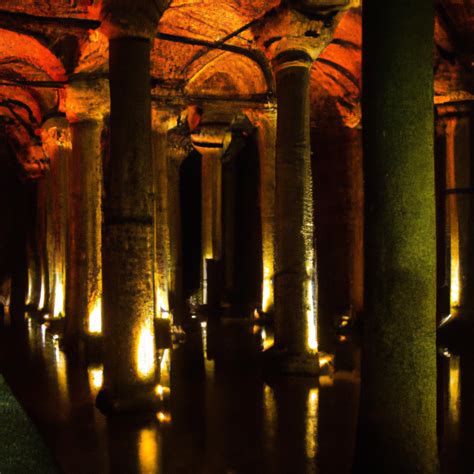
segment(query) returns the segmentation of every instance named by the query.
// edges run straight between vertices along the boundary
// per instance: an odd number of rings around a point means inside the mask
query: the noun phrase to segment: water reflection
[[[138,438],[138,457],[139,463],[138,468],[140,473],[145,474],[158,473],[162,473],[159,452],[160,442],[156,427],[151,428],[144,428],[140,430]]]
[[[29,324],[24,346],[12,344],[10,350],[22,350],[26,356],[17,358],[14,374],[10,373],[10,380],[20,388],[19,395],[32,412],[64,472],[73,474],[86,472],[101,473],[249,473],[254,472],[311,474],[316,472],[322,444],[328,439],[328,433],[335,431],[340,436],[353,436],[347,426],[339,420],[340,407],[331,403],[336,389],[342,392],[340,398],[356,403],[357,382],[351,379],[344,385],[318,387],[317,379],[287,378],[265,379],[258,369],[242,372],[233,372],[223,367],[215,373],[213,361],[206,364],[206,376],[193,369],[179,372],[183,366],[176,360],[182,349],[158,351],[161,376],[156,391],[170,402],[163,410],[144,418],[136,414],[105,418],[94,407],[95,398],[103,383],[103,368],[101,364],[87,365],[68,361],[59,346],[59,340],[44,328],[33,321]],[[340,422],[326,425],[324,430],[320,429],[321,407],[324,402],[330,416]],[[350,466],[351,448],[335,444],[339,458],[346,459],[346,465]],[[205,347],[207,334],[205,325],[201,328]],[[337,474],[343,474],[349,470],[339,469]]]

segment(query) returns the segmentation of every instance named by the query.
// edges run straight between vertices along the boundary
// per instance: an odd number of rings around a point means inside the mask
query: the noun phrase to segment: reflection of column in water
[[[277,436],[278,416],[277,407],[274,390],[265,383],[263,386],[263,433],[264,451],[265,459],[267,459],[269,463],[265,470],[273,473],[277,468],[277,460],[274,455],[274,451],[277,441]]]
[[[449,359],[449,410],[448,414],[450,422],[454,425],[456,425],[459,423],[460,415],[460,357],[456,355],[451,355]]]
[[[59,339],[57,335],[53,335],[53,346],[55,363],[56,367],[57,383],[58,388],[60,397],[63,403],[67,404],[69,400],[68,386],[67,381],[67,370],[66,359],[64,353],[60,350],[59,345]]]
[[[88,367],[88,373],[89,383],[91,394],[94,398],[96,397],[103,384],[103,364],[98,365],[92,365]]]
[[[202,343],[204,359],[206,375],[207,376],[211,375],[214,367],[214,363],[213,361],[208,359],[208,340],[207,323],[202,321],[201,325]]]
[[[138,450],[139,472],[143,474],[158,474],[162,472],[160,452],[160,437],[155,426],[141,429],[138,435]]]
[[[318,447],[318,419],[319,397],[319,388],[311,388],[308,393],[306,424],[306,437],[305,441],[306,445],[306,454],[309,459],[313,459],[316,458]]]

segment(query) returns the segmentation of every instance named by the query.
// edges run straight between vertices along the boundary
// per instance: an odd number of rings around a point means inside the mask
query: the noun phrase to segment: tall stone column
[[[47,206],[48,214],[47,218],[49,283],[50,293],[49,313],[52,318],[65,317],[66,271],[66,263],[68,226],[68,168],[71,157],[71,143],[68,122],[63,118],[51,118],[42,125],[42,136],[43,148],[50,161],[49,173],[46,178],[47,186]]]
[[[319,373],[317,330],[317,271],[316,267],[313,216],[313,199],[311,159],[309,82],[311,66],[320,53],[329,42],[340,16],[337,12],[343,2],[331,1],[291,1],[282,6],[277,13],[258,26],[255,33],[272,62],[275,76],[277,101],[277,123],[275,169],[275,263],[274,286],[275,322],[275,344],[272,351],[267,351],[270,362],[279,372],[312,375]]]
[[[203,275],[202,280],[204,305],[208,303],[208,289],[207,261],[211,260],[216,262],[221,260],[222,256],[222,159],[230,140],[227,127],[223,125],[204,126],[191,135],[194,148],[201,154],[202,172],[202,255]]]
[[[313,59],[306,51],[289,50],[279,54],[274,61],[278,104],[276,170],[276,263],[275,286],[275,348],[285,354],[281,361],[281,370],[289,372],[318,373],[315,302],[316,281],[315,268],[313,209],[310,138],[309,74]]]
[[[72,146],[72,153],[68,168],[68,241],[66,285],[66,312],[67,316],[65,337],[67,346],[73,351],[78,349],[80,341],[87,335],[99,335],[102,331],[102,317],[101,313],[102,291],[102,180],[103,153],[101,142],[104,118],[109,109],[108,86],[106,81],[95,81],[79,80],[69,85],[67,91],[67,116],[70,126]]]
[[[186,322],[186,304],[184,296],[183,279],[183,260],[182,237],[181,212],[180,195],[180,168],[183,161],[190,154],[190,147],[173,143],[169,143],[168,150],[168,190],[169,208],[168,221],[170,237],[170,298],[173,311],[173,319],[175,324],[180,325]]]
[[[257,129],[257,134],[260,163],[260,203],[262,234],[262,255],[263,273],[262,296],[261,305],[263,312],[268,313],[273,312],[274,306],[274,282],[275,258],[275,168],[277,117],[276,109],[268,112],[258,114],[255,118]]]
[[[447,227],[449,235],[450,291],[450,310],[451,316],[463,322],[474,324],[474,198],[472,134],[474,110],[471,104],[445,104],[438,107],[438,112],[442,117],[445,124],[445,192],[447,216]]]
[[[163,5],[152,0],[111,0],[103,5],[103,28],[109,39],[109,68],[111,107],[110,134],[111,141],[110,158],[107,169],[104,208],[103,283],[103,305],[105,348],[104,373],[104,390],[99,394],[97,403],[104,410],[126,410],[154,408],[160,400],[153,390],[157,380],[154,321],[156,312],[154,290],[154,205],[152,171],[153,167],[151,127],[150,58],[151,43]]]
[[[167,137],[171,115],[170,111],[165,111],[159,110],[157,104],[153,104],[152,111],[152,127],[153,131],[152,135],[153,169],[154,200],[155,242],[155,283],[156,315],[159,318],[169,319],[170,312],[169,286],[170,250],[170,233],[168,223],[169,208],[168,189],[169,185],[168,174]]]
[[[436,243],[434,161],[433,72],[434,3],[430,0],[422,0],[415,2],[365,2],[363,19],[363,127],[366,204],[365,237],[366,260],[365,277],[365,312],[363,316],[363,336],[361,398],[356,472],[376,471],[391,474],[403,472],[431,474],[438,473],[436,423]]]

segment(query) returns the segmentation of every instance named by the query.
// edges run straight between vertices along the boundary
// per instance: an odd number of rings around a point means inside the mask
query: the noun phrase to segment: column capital
[[[110,39],[114,39],[122,37],[135,37],[147,39],[152,39],[155,34],[159,20],[171,1],[169,0],[104,0],[101,13],[102,23],[101,29],[106,36]]]
[[[335,0],[331,9],[319,7],[315,5],[310,9],[306,2],[294,2],[298,4],[305,3],[305,8],[286,5],[277,10],[276,14],[270,16],[263,22],[254,27],[254,35],[259,38],[258,42],[277,70],[289,62],[295,65],[309,67],[331,40],[335,29],[341,16],[341,6],[339,1],[336,9]]]
[[[66,89],[66,114],[67,118],[70,123],[93,120],[101,120],[110,113],[110,97],[108,80],[104,78],[96,79],[78,77],[72,79]]]

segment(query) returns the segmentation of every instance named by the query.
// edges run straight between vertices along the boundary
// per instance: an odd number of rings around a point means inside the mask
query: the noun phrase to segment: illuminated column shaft
[[[50,298],[48,309],[52,317],[65,316],[64,302],[65,294],[66,260],[68,224],[67,219],[68,168],[70,157],[69,125],[65,119],[51,119],[43,125],[42,139],[44,150],[50,161],[49,173],[46,178],[47,198],[47,237]]]
[[[104,292],[103,296],[105,351],[105,386],[113,398],[126,399],[142,391],[144,386],[152,384],[156,381],[155,369],[154,322],[155,309],[153,287],[154,248],[153,189],[152,174],[150,66],[150,39],[134,37],[115,37],[110,40],[109,59],[111,102],[111,149],[104,206],[105,218],[104,226],[103,269]]]
[[[446,118],[446,207],[448,211],[449,232],[450,238],[451,302],[451,315],[474,321],[474,189],[473,174],[472,141],[471,137],[472,121],[469,109]]]
[[[436,396],[436,238],[434,165],[433,68],[434,6],[432,0],[420,0],[416,2],[369,2],[364,3],[363,78],[363,126],[366,217],[365,222],[365,310],[363,318],[361,401],[357,459],[355,473],[375,470],[389,474],[403,472],[431,474],[437,473]]]
[[[220,260],[221,256],[222,236],[222,224],[221,220],[222,214],[222,194],[221,190],[222,176],[222,166],[221,162],[222,152],[222,148],[209,148],[201,147],[199,151],[202,153],[202,202],[203,222],[202,226],[203,258],[208,259]]]
[[[154,215],[155,225],[156,265],[155,273],[156,303],[157,317],[162,317],[164,312],[168,312],[170,308],[168,297],[169,289],[168,277],[170,264],[170,235],[168,223],[168,206],[169,208],[168,191],[169,184],[168,175],[167,144],[167,131],[164,127],[160,127],[159,120],[156,109],[154,107],[153,126],[153,153],[154,169],[153,173],[154,179],[155,209]]]
[[[262,117],[258,120],[258,141],[260,160],[260,200],[262,235],[263,278],[262,299],[262,311],[269,312],[273,310],[274,297],[273,282],[274,275],[275,243],[274,235],[275,233],[275,164],[276,142],[276,126],[277,116],[275,112],[269,112],[266,116]]]
[[[181,212],[180,197],[180,168],[183,161],[189,153],[188,149],[180,147],[170,147],[168,150],[169,161],[168,182],[169,212],[168,217],[170,237],[170,295],[172,303],[174,323],[180,325],[184,323],[186,318],[183,282],[183,261],[182,238]]]
[[[314,294],[315,287],[314,264],[314,246],[312,182],[310,155],[310,128],[309,77],[312,58],[304,52],[290,50],[279,54],[274,61],[278,104],[276,155],[276,261],[275,284],[275,349],[287,352],[289,357],[296,356],[295,365],[288,359],[289,365],[281,368],[286,371],[318,372],[317,356],[313,360],[308,356],[309,364],[297,362],[299,356],[303,356],[302,361],[316,349],[315,333]]]
[[[48,184],[46,174],[38,180],[38,236],[39,240],[38,244],[39,248],[40,266],[40,291],[38,305],[38,310],[46,312],[49,312],[50,290],[48,248]]]
[[[69,166],[69,228],[68,251],[67,296],[67,337],[72,338],[77,338],[87,333],[89,329],[89,317],[94,307],[101,298],[102,288],[101,236],[102,214],[102,154],[101,143],[102,121],[90,119],[71,123],[72,155]]]

